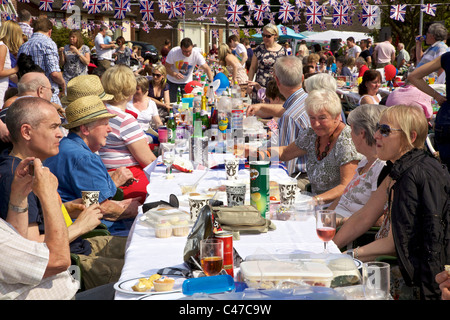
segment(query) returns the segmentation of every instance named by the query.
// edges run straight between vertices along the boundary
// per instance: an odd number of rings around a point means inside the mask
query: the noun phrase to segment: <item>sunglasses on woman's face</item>
[[[265,38],[270,38],[274,35],[272,34],[263,34],[261,35]]]
[[[389,125],[385,124],[381,124],[377,123],[376,126],[376,131],[380,131],[380,134],[384,137],[388,137],[392,132],[393,131],[403,131],[400,129],[391,128]]]
[[[157,77],[161,77],[162,75],[163,74],[158,74],[152,73],[152,76],[156,78]]]

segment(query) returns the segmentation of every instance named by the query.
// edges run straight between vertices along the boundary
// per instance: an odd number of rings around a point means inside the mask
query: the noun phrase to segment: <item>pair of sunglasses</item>
[[[403,131],[400,129],[391,128],[389,125],[385,124],[381,124],[377,123],[376,126],[376,131],[380,131],[380,134],[384,137],[388,137],[391,133],[393,131]]]
[[[152,73],[152,76],[155,77],[161,77],[162,75],[163,74],[158,74]]]
[[[265,38],[270,38],[274,35],[272,34],[263,34],[261,35]]]

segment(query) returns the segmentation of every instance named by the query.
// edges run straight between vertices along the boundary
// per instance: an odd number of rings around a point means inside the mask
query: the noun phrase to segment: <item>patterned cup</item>
[[[86,208],[90,206],[91,205],[100,203],[99,202],[99,192],[101,191],[82,191],[82,201]]]
[[[211,197],[209,197],[205,195],[200,195],[196,196],[191,196],[187,199],[189,199],[190,212],[191,220],[196,220],[201,209],[208,204]]]
[[[239,166],[239,160],[237,159],[231,158],[229,159],[225,159],[225,168],[227,180],[236,180],[238,176]]]
[[[296,196],[299,189],[297,185],[297,181],[281,181],[283,182],[279,182],[280,198],[280,200],[281,204],[288,205],[293,205],[295,202]]]
[[[246,184],[244,183],[235,182],[231,182],[226,185],[226,190],[228,206],[230,207],[235,206],[239,206],[244,205],[245,201],[246,189]]]

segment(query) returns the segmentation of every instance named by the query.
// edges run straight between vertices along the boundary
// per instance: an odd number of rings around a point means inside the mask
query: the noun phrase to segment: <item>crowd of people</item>
[[[161,62],[148,66],[124,38],[110,39],[108,27],[101,27],[95,38],[97,65],[91,73],[89,66],[92,62],[91,51],[84,44],[79,30],[70,32],[67,46],[59,49],[51,38],[52,24],[48,18],[41,17],[33,21],[33,33],[28,33],[27,12],[21,12],[21,24],[11,21],[3,22],[0,28],[0,85],[2,108],[0,115],[0,138],[2,142],[0,158],[0,234],[4,259],[0,263],[0,296],[12,299],[45,299],[98,298],[99,292],[113,296],[112,284],[118,281],[123,264],[127,237],[139,207],[146,198],[149,181],[143,170],[158,156],[150,149],[151,139],[146,133],[151,127],[157,128],[164,124],[178,95],[193,78],[194,71],[202,71],[211,82],[215,75],[209,63],[218,63],[227,70],[231,82],[241,85],[243,96],[264,90],[266,99],[247,106],[246,115],[275,120],[279,143],[254,155],[260,159],[276,159],[285,163],[289,175],[296,177],[302,190],[309,188],[315,201],[337,211],[340,228],[333,241],[342,249],[375,225],[381,229],[372,243],[352,249],[354,257],[363,261],[372,260],[381,255],[396,255],[398,260],[398,275],[403,280],[401,288],[393,287],[393,297],[412,299],[449,299],[450,276],[442,269],[450,263],[449,223],[450,219],[449,131],[448,102],[423,79],[436,72],[436,81],[445,81],[445,72],[450,72],[450,52],[445,54],[447,32],[437,23],[428,28],[426,44],[430,47],[424,53],[419,39],[414,52],[414,71],[408,52],[398,43],[398,55],[390,38],[373,46],[369,38],[358,43],[351,37],[334,52],[317,44],[311,50],[302,42],[297,51],[279,42],[278,28],[270,23],[263,28],[261,45],[251,48],[247,39],[230,36],[226,42],[212,47],[207,59],[189,38],[185,38],[175,47],[167,40],[161,51]],[[408,69],[406,89],[412,88],[419,94],[389,106],[378,94],[382,78],[379,69],[391,65]],[[345,114],[337,90],[336,75],[354,75],[361,77],[359,106]],[[428,153],[425,146],[432,114],[427,113],[427,101],[416,101],[423,94],[441,104],[434,127],[439,159]],[[75,296],[78,288],[68,271],[71,253],[80,256],[85,292]],[[84,190],[100,190],[99,204],[86,208],[80,201]],[[82,236],[100,226],[105,226],[109,234],[88,238]],[[129,59],[140,61],[142,69],[132,70]],[[388,96],[401,92],[399,87]]]

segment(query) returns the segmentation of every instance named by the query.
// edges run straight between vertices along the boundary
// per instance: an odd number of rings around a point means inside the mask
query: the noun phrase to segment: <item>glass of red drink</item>
[[[316,218],[316,231],[318,236],[324,243],[324,253],[328,253],[327,243],[334,238],[336,231],[336,214],[334,210],[318,210]]]
[[[218,275],[222,271],[223,265],[223,241],[216,239],[205,239],[200,242],[200,252],[201,266],[206,276],[211,276]]]

